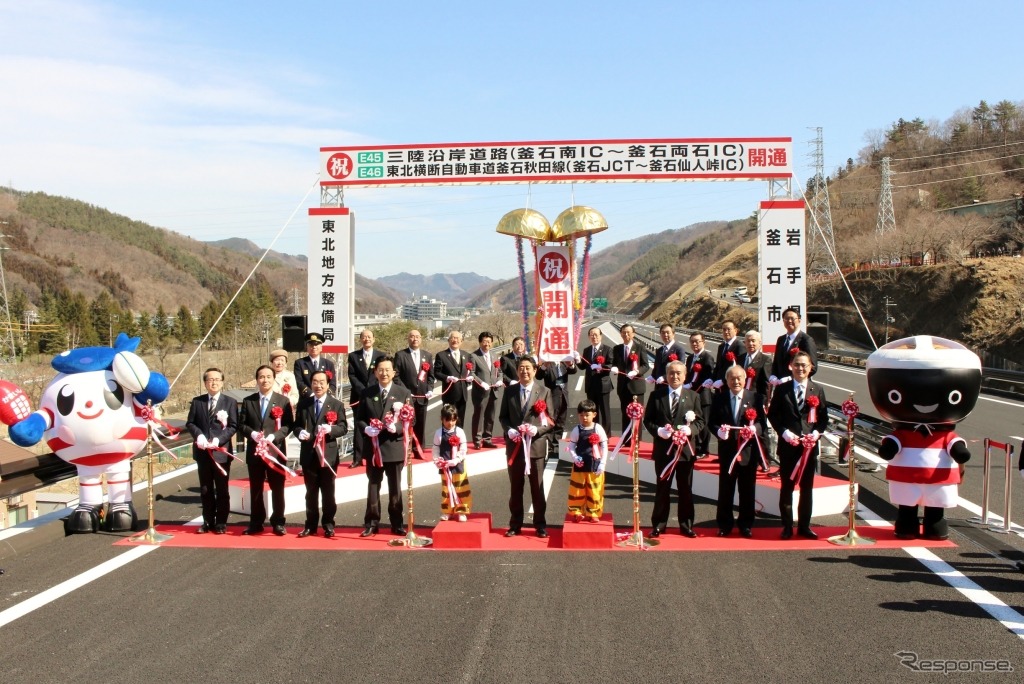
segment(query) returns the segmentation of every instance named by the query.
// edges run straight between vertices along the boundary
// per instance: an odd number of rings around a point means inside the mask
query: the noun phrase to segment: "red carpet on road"
[[[566,522],[563,527],[548,527],[548,539],[536,538],[533,528],[524,528],[521,535],[509,538],[504,537],[505,528],[491,529],[489,514],[473,514],[468,523],[442,522],[435,528],[415,528],[416,535],[434,538],[433,550],[468,551],[636,551],[636,549],[616,546],[615,542],[630,535],[631,528],[613,528],[609,515],[602,523]],[[226,535],[198,534],[196,525],[159,525],[156,531],[174,536],[160,545],[166,547],[226,549],[285,550],[401,551],[406,549],[387,545],[389,541],[398,538],[385,528],[375,537],[360,538],[362,528],[338,527],[334,538],[326,539],[321,530],[316,537],[297,538],[301,527],[289,527],[286,536],[278,537],[268,529],[261,535],[243,535],[244,525],[230,525]],[[779,538],[780,527],[754,527],[752,539],[743,539],[736,530],[728,537],[718,537],[716,528],[696,528],[697,538],[685,538],[676,529],[664,533],[650,552],[727,551],[818,551],[852,549],[828,543],[827,537],[846,534],[846,527],[813,527],[820,539],[809,540],[798,537],[784,541]],[[858,530],[860,535],[877,539],[875,545],[852,547],[864,550],[912,547],[955,547],[951,541],[896,540],[891,527],[863,527]],[[127,538],[115,543],[120,546],[137,544]],[[649,529],[643,528],[645,539]]]

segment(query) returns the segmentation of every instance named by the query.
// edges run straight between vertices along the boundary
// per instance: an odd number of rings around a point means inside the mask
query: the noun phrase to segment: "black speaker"
[[[282,323],[282,336],[283,348],[289,352],[301,352],[305,351],[305,344],[304,340],[306,333],[306,325],[307,317],[304,315],[284,315],[281,317]]]

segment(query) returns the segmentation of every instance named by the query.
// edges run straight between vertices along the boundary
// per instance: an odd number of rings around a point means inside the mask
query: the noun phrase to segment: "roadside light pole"
[[[889,309],[898,305],[887,295],[886,295],[883,300],[885,308],[885,343],[889,343],[889,324],[895,322],[895,319],[889,314]]]

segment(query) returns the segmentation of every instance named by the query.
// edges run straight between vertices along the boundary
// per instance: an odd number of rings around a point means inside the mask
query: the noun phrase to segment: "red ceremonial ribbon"
[[[284,384],[282,387],[282,392],[286,395],[290,394],[291,390],[291,386],[288,384]]]
[[[758,448],[759,455],[764,469],[768,468],[767,460],[764,454],[760,440],[757,439],[756,432],[752,426],[757,417],[757,413],[755,409],[747,409],[744,413],[744,417],[749,424],[740,428],[740,440],[737,449],[737,453],[730,465],[728,472],[731,475],[735,466],[739,461],[742,450],[751,439],[753,439]]]
[[[213,458],[213,454],[210,452],[218,451],[226,454],[230,457],[241,462],[245,462],[237,456],[221,446],[217,447],[208,447],[206,450],[210,456],[211,462],[217,467],[221,474],[226,476],[228,474],[223,467]]]
[[[464,379],[469,381],[472,376],[474,366],[472,361],[465,363],[466,374]]]
[[[699,363],[694,363],[691,370],[693,374],[690,384],[692,385],[696,383],[699,374],[702,369],[702,365]]]
[[[378,436],[374,434],[371,438],[374,454],[373,453],[372,463],[374,467],[383,468],[382,456],[380,450]],[[384,428],[383,422],[376,418],[372,418],[369,423],[370,427],[375,428],[378,432]]]
[[[423,460],[424,458],[421,446],[415,434],[411,428],[415,415],[415,409],[409,404],[405,404],[399,411],[398,419],[403,423],[403,442],[405,453],[410,454],[410,440],[413,447],[412,452],[417,459]]]
[[[639,358],[637,352],[630,352],[629,359],[632,363],[632,369],[634,372],[638,371],[638,360]]]
[[[425,361],[421,363],[420,370],[417,377],[418,382],[424,382],[426,377],[426,373],[430,370],[430,364]]]
[[[671,362],[674,362],[678,360],[678,355],[674,353],[670,353],[668,356],[668,360]]]
[[[594,360],[596,364],[603,366],[606,360],[604,356],[602,355],[598,355]]]
[[[752,367],[746,369],[746,380],[745,389],[749,390],[753,389],[753,383],[756,376],[756,370]]]
[[[668,455],[674,455],[673,460],[665,467],[659,477],[659,479],[664,480],[670,479],[679,460],[683,452],[683,446],[689,446],[688,437],[684,434],[682,430],[673,430],[671,437],[672,443],[669,448]]]
[[[806,435],[802,435],[800,439],[803,449],[801,456],[791,474],[791,478],[797,486],[800,480],[809,459],[809,455],[813,449],[817,441],[811,434]]]
[[[520,447],[524,447],[524,462],[525,460],[524,474],[528,476],[531,472],[531,453],[532,437],[529,432],[529,425],[525,423],[516,428],[521,436],[507,462],[507,466],[511,467],[519,451]]]
[[[282,407],[278,406],[273,406],[270,411],[271,415],[275,420],[276,426],[276,430],[279,431],[281,430],[281,420],[283,413]]]
[[[283,459],[287,457],[271,442],[261,435],[261,438],[256,442],[254,452],[258,456],[272,469],[286,476],[294,477],[298,476],[295,472],[270,455],[270,450],[272,450]]]
[[[177,436],[180,431],[157,417],[157,413],[155,407],[146,405],[137,408],[137,414],[141,417],[148,423],[152,423],[167,430],[166,436],[173,438]]]
[[[600,460],[602,456],[601,455],[600,447],[602,439],[596,432],[589,435],[589,442],[591,446],[593,459]]]
[[[442,469],[445,477],[446,485],[446,490],[448,495],[449,505],[452,510],[461,503],[452,479],[450,469],[450,460],[438,459],[442,461]],[[457,453],[461,445],[461,441],[457,435],[453,434],[448,437],[448,442],[451,448],[451,454]]]
[[[547,406],[545,400],[537,400],[532,407],[532,412],[540,417],[541,424],[543,427],[547,427],[551,418],[546,412]]]
[[[640,423],[644,413],[644,409],[643,405],[636,401],[632,401],[627,405],[626,414],[631,420],[631,435],[630,450],[628,460],[629,464],[633,462],[633,454],[640,438]]]
[[[735,366],[735,355],[732,351],[728,351],[725,355],[725,361]]]
[[[809,423],[813,425],[817,422],[817,408],[820,402],[818,397],[813,395],[806,398],[806,403],[810,408],[808,418]]]
[[[841,411],[847,418],[848,430],[852,431],[855,418],[859,413],[859,406],[850,398],[843,402],[841,406]]]

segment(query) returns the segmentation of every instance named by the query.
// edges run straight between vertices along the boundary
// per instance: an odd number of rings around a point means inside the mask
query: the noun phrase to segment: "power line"
[[[1007,147],[1013,145],[1024,145],[1024,140],[1015,142],[1007,143],[986,147],[976,148],[938,153],[927,155],[922,155],[913,157],[897,158],[891,160],[895,163],[899,162],[936,157],[963,154]]]
[[[927,167],[899,172],[893,172],[893,175],[901,175],[913,173],[920,173],[930,171],[982,163],[998,161],[1008,159],[1018,158],[1021,155],[1007,155],[1007,156],[970,161],[942,166]]]
[[[903,189],[917,187],[927,185],[964,180],[986,176],[996,175],[1015,172],[1024,171],[1024,169],[1018,168],[1014,169],[1007,169],[988,173],[974,174],[968,176],[917,183],[897,186],[892,186],[897,189]]]

